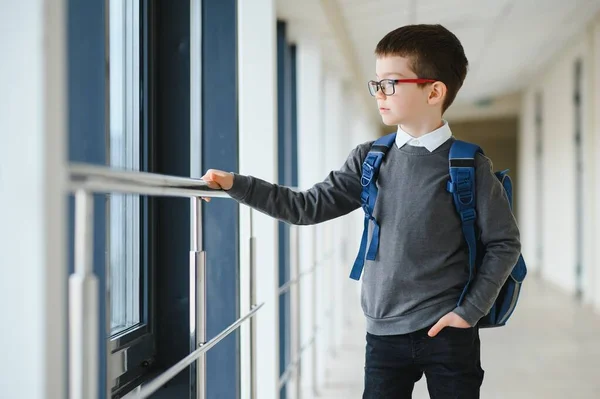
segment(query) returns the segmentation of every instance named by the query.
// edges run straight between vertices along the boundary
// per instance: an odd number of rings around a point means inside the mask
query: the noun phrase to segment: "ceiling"
[[[400,26],[413,23],[439,23],[455,33],[462,43],[469,62],[469,71],[464,85],[456,99],[457,114],[464,116],[481,108],[473,104],[489,104],[490,100],[511,98],[528,83],[561,48],[587,25],[600,9],[600,0],[375,0],[277,0],[278,17],[288,22],[291,39],[310,32],[321,44],[325,58],[326,68],[339,74],[350,82],[356,82],[356,87],[367,95],[365,82],[373,78],[375,60],[373,52],[378,41],[388,32]],[[504,99],[504,110],[508,110],[506,103]],[[351,63],[355,68],[347,67]]]

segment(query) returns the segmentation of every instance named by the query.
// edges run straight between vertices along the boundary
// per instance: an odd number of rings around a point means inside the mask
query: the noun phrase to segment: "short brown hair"
[[[421,78],[435,79],[444,83],[447,88],[447,94],[442,109],[443,113],[452,104],[466,77],[468,66],[468,62],[462,45],[454,34],[439,24],[433,25],[422,24],[404,26],[390,32],[380,40],[374,52],[378,57],[387,56],[398,56],[410,58],[411,69]]]

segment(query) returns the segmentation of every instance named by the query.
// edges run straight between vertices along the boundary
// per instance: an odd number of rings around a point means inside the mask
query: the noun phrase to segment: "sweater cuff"
[[[234,199],[240,201],[245,199],[248,194],[252,184],[252,180],[250,176],[246,176],[235,173],[232,173],[234,177],[233,184],[231,188],[226,191],[229,196]]]
[[[470,326],[474,327],[477,323],[485,314],[467,300],[465,299],[460,306],[456,307],[453,311],[455,313],[465,320]]]

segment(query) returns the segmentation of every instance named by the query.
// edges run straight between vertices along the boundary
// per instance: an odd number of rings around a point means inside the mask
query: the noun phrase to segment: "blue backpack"
[[[481,264],[485,251],[485,247],[478,238],[475,223],[476,216],[475,175],[475,158],[477,153],[484,153],[477,145],[457,140],[451,146],[449,157],[449,173],[450,179],[447,184],[447,191],[453,194],[453,198],[456,209],[461,218],[463,234],[468,247],[469,255],[469,278],[458,301],[457,306],[461,304]],[[366,260],[375,260],[379,243],[379,225],[373,216],[373,212],[378,192],[376,182],[380,166],[389,148],[395,143],[396,133],[382,137],[374,142],[363,163],[361,181],[362,188],[361,197],[361,203],[365,214],[364,223],[364,229],[359,252],[349,277],[358,281],[363,270],[367,246],[369,221],[374,224],[371,242],[366,253]],[[527,269],[521,254],[518,260],[488,314],[481,319],[478,324],[481,328],[504,326],[515,309],[523,281],[527,273]],[[512,182],[506,171],[495,173],[505,190],[512,209]]]

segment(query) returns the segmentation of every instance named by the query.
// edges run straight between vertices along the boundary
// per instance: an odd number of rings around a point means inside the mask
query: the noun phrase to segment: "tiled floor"
[[[481,330],[482,350],[482,365],[486,373],[481,395],[482,399],[600,399],[600,317],[589,309],[580,305],[572,298],[530,276],[526,281],[517,309],[506,327],[492,330]],[[348,327],[343,346],[336,358],[329,362],[327,384],[318,397],[323,399],[361,398],[363,383],[364,345],[364,323],[359,308],[357,314]],[[416,385],[413,398],[418,399],[429,398],[424,377]]]

